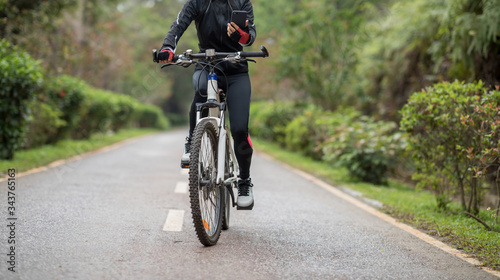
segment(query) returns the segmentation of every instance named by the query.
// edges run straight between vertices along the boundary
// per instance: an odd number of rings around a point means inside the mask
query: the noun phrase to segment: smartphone
[[[241,28],[245,28],[245,25],[247,17],[247,11],[239,10],[234,10],[233,9],[232,14],[231,22],[233,22]]]

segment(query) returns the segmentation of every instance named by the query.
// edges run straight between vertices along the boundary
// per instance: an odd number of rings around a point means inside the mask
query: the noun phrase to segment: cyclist
[[[165,38],[157,58],[162,63],[171,62],[180,38],[191,22],[195,21],[199,43],[200,53],[208,49],[213,49],[217,52],[233,52],[242,51],[243,46],[250,46],[256,38],[256,30],[254,22],[253,7],[250,0],[187,0],[176,19],[172,24]],[[248,130],[248,125],[251,91],[251,87],[247,62],[236,63],[224,62],[219,65],[216,71],[219,85],[226,93],[226,102],[228,106],[230,125],[234,141],[234,149],[240,169],[240,176],[238,180],[238,194],[237,203],[240,208],[252,209],[254,203],[253,186],[250,176],[250,167],[253,149]],[[196,124],[196,103],[206,101],[207,83],[207,71],[197,64],[193,77],[193,84],[195,92],[189,115],[190,122],[189,135],[186,139],[185,150],[181,160],[181,165],[186,166],[189,162],[190,141]],[[243,10],[247,12],[247,18],[245,26],[238,26],[231,20],[232,10]]]

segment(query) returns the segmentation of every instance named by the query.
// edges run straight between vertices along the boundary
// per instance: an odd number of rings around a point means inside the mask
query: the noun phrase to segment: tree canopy
[[[482,80],[490,87],[500,84],[500,21],[496,18],[500,11],[500,0],[424,0],[404,1],[382,0],[314,0],[300,1],[278,0],[273,1],[253,0],[258,36],[254,49],[266,44],[272,56],[251,68],[255,98],[298,98],[315,103],[326,109],[335,109],[346,105],[359,107],[364,113],[397,120],[399,111],[412,93],[435,82],[458,79],[467,81]],[[159,48],[166,33],[185,1],[175,0],[118,0],[106,1],[86,0],[50,1],[0,0],[0,31],[4,37],[43,61],[43,65],[53,73],[77,76],[98,87],[125,93],[153,103],[161,104],[166,111],[186,115],[191,93],[190,70],[167,70],[160,74],[158,68],[151,61],[150,49]],[[196,34],[192,25],[181,40],[179,50],[197,47]]]

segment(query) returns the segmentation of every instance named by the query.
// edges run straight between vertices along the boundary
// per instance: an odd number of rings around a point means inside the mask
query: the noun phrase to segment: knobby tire
[[[218,139],[216,129],[213,123],[208,120],[202,121],[196,126],[191,144],[190,153],[189,176],[190,198],[192,216],[193,222],[199,241],[206,246],[211,246],[216,244],[221,233],[224,208],[224,186],[216,184],[217,176],[217,145]]]

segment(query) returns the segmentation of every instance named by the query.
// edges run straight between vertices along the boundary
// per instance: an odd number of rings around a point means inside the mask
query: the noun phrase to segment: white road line
[[[187,193],[188,189],[188,184],[187,182],[179,181],[176,186],[174,192],[179,194],[183,194]]]
[[[183,222],[185,211],[183,210],[175,210],[171,209],[173,210],[169,210],[165,224],[163,228],[163,231],[173,231],[177,232],[182,231]]]

